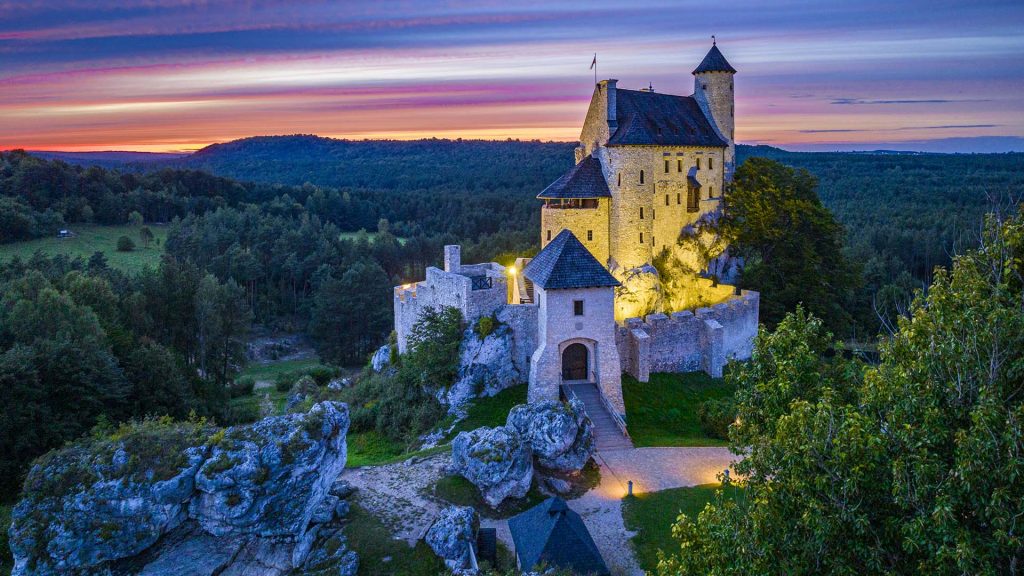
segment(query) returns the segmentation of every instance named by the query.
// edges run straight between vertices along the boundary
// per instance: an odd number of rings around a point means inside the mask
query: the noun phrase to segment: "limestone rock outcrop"
[[[456,383],[438,393],[438,400],[455,410],[472,398],[492,396],[505,389],[522,383],[526,380],[516,367],[513,357],[513,330],[506,324],[496,323],[491,331],[481,338],[479,333],[478,324],[465,330],[460,348],[460,363]]]
[[[385,344],[376,351],[371,358],[371,367],[373,371],[378,373],[384,370],[390,364],[391,350],[391,345]]]
[[[479,518],[473,507],[451,506],[442,510],[439,516],[428,530],[425,536],[425,541],[430,547],[445,563],[450,570],[460,570],[470,567],[470,549],[474,544],[479,525]]]
[[[510,412],[507,421],[507,426],[515,429],[530,445],[538,465],[543,468],[561,472],[573,472],[581,470],[593,455],[595,448],[593,424],[587,415],[582,402],[574,398],[568,403],[556,401],[545,401],[515,406]]]
[[[200,423],[173,423],[149,421],[116,431],[109,436],[81,441],[41,458],[29,473],[23,498],[13,510],[10,538],[15,564],[13,575],[144,574],[148,576],[179,574],[280,576],[305,567],[311,550],[320,550],[336,535],[328,529],[335,520],[336,498],[323,507],[332,483],[344,466],[349,418],[346,404],[322,401],[307,412],[269,418],[256,423],[222,430]],[[338,565],[354,562],[343,540],[334,539],[329,557]]]
[[[452,443],[452,470],[477,486],[488,505],[495,507],[507,498],[520,498],[526,495],[530,487],[533,475],[532,451],[529,443],[513,428],[506,425],[493,428],[484,427],[468,432],[461,432]]]
[[[612,269],[613,276],[622,284],[615,289],[615,318],[618,322],[631,317],[642,317],[650,313],[661,311],[663,307],[663,290],[660,276],[656,268],[649,263],[638,267],[623,270],[618,268]]]

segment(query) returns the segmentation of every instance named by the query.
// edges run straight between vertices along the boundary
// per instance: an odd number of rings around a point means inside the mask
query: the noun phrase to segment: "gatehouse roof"
[[[608,146],[621,145],[707,146],[724,147],[728,144],[716,132],[693,97],[622,89],[616,89],[616,120],[617,128],[608,141]]]
[[[604,177],[600,162],[597,158],[589,155],[542,191],[537,197],[543,199],[573,199],[611,197],[610,190]]]
[[[524,267],[523,275],[537,286],[547,290],[604,287],[613,287],[621,285],[568,229],[564,229]]]
[[[603,576],[610,573],[596,545],[579,515],[568,507],[564,500],[558,497],[551,497],[540,504],[512,518],[508,522],[521,568],[527,570],[542,563],[550,567],[571,569],[574,573]]]

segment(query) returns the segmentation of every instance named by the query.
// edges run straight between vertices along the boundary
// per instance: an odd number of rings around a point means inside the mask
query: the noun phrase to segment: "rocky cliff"
[[[276,576],[299,572],[354,574],[357,560],[348,548],[337,524],[338,500],[327,492],[346,462],[347,405],[323,401],[304,413],[268,418],[251,425],[219,429],[201,422],[183,423],[152,419],[79,442],[41,458],[28,474],[22,500],[14,509],[9,537],[15,561],[14,576],[109,574],[114,575],[233,575]]]

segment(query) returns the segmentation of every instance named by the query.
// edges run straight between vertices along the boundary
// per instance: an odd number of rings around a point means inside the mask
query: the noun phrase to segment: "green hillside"
[[[37,250],[48,256],[64,255],[70,258],[80,257],[87,260],[96,252],[102,252],[111,266],[129,273],[136,272],[147,266],[155,267],[159,264],[167,234],[167,228],[160,226],[150,226],[155,238],[148,248],[144,245],[139,236],[139,228],[127,225],[87,225],[83,224],[70,227],[76,236],[69,238],[50,237],[4,244],[0,244],[0,262],[5,262],[17,257],[28,261]],[[135,244],[135,249],[130,252],[117,252],[117,240],[122,236],[128,236]]]

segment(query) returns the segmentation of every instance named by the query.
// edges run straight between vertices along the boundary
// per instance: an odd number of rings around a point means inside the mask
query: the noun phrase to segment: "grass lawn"
[[[415,547],[409,547],[404,541],[392,539],[390,530],[379,520],[357,504],[353,502],[344,531],[350,547],[359,554],[359,564],[358,575],[363,576],[384,576],[388,575],[415,576],[434,576],[445,573],[445,567],[442,562],[423,541],[418,541]]]
[[[702,372],[682,374],[655,373],[650,375],[650,382],[641,383],[625,373],[621,379],[629,432],[635,446],[639,447],[662,446],[726,446],[726,441],[705,436],[701,429],[698,413],[701,403],[707,400],[725,398],[733,395],[733,389],[721,379],[714,379]]]
[[[440,479],[433,487],[433,495],[452,504],[473,507],[484,517],[493,518],[508,518],[535,506],[545,500],[546,496],[539,491],[535,481],[524,498],[517,500],[506,499],[498,508],[492,508],[483,499],[478,489],[473,484],[463,477],[451,474]]]
[[[144,247],[139,235],[139,228],[132,226],[72,225],[68,228],[76,233],[76,237],[61,239],[54,237],[43,238],[0,245],[0,261],[6,261],[18,256],[27,261],[37,251],[41,251],[48,256],[64,254],[72,258],[79,256],[87,260],[95,252],[100,251],[106,255],[109,265],[128,273],[135,273],[148,266],[157,267],[159,264],[167,234],[167,227],[153,225],[149,226],[155,238],[149,247]],[[116,247],[117,239],[121,236],[127,236],[135,242],[136,248],[131,252],[117,252]]]
[[[511,409],[516,405],[526,403],[528,385],[523,384],[503,390],[495,396],[475,399],[466,408],[467,417],[456,424],[449,436],[453,437],[462,431],[468,431],[483,427],[493,427],[504,424]]]
[[[626,497],[623,502],[623,518],[626,529],[638,531],[632,539],[639,563],[645,571],[652,572],[657,566],[657,550],[672,553],[679,544],[671,536],[671,529],[679,514],[684,514],[693,520],[703,510],[706,504],[714,499],[715,492],[721,488],[721,484],[714,483],[693,487],[672,489]],[[727,498],[737,498],[741,489],[733,485],[724,491]]]
[[[274,382],[279,375],[294,373],[297,380],[302,374],[318,368],[325,367],[318,358],[306,358],[308,359],[289,360],[264,364],[254,363],[247,364],[245,368],[236,378],[236,380],[248,378],[257,381],[267,381]]]

